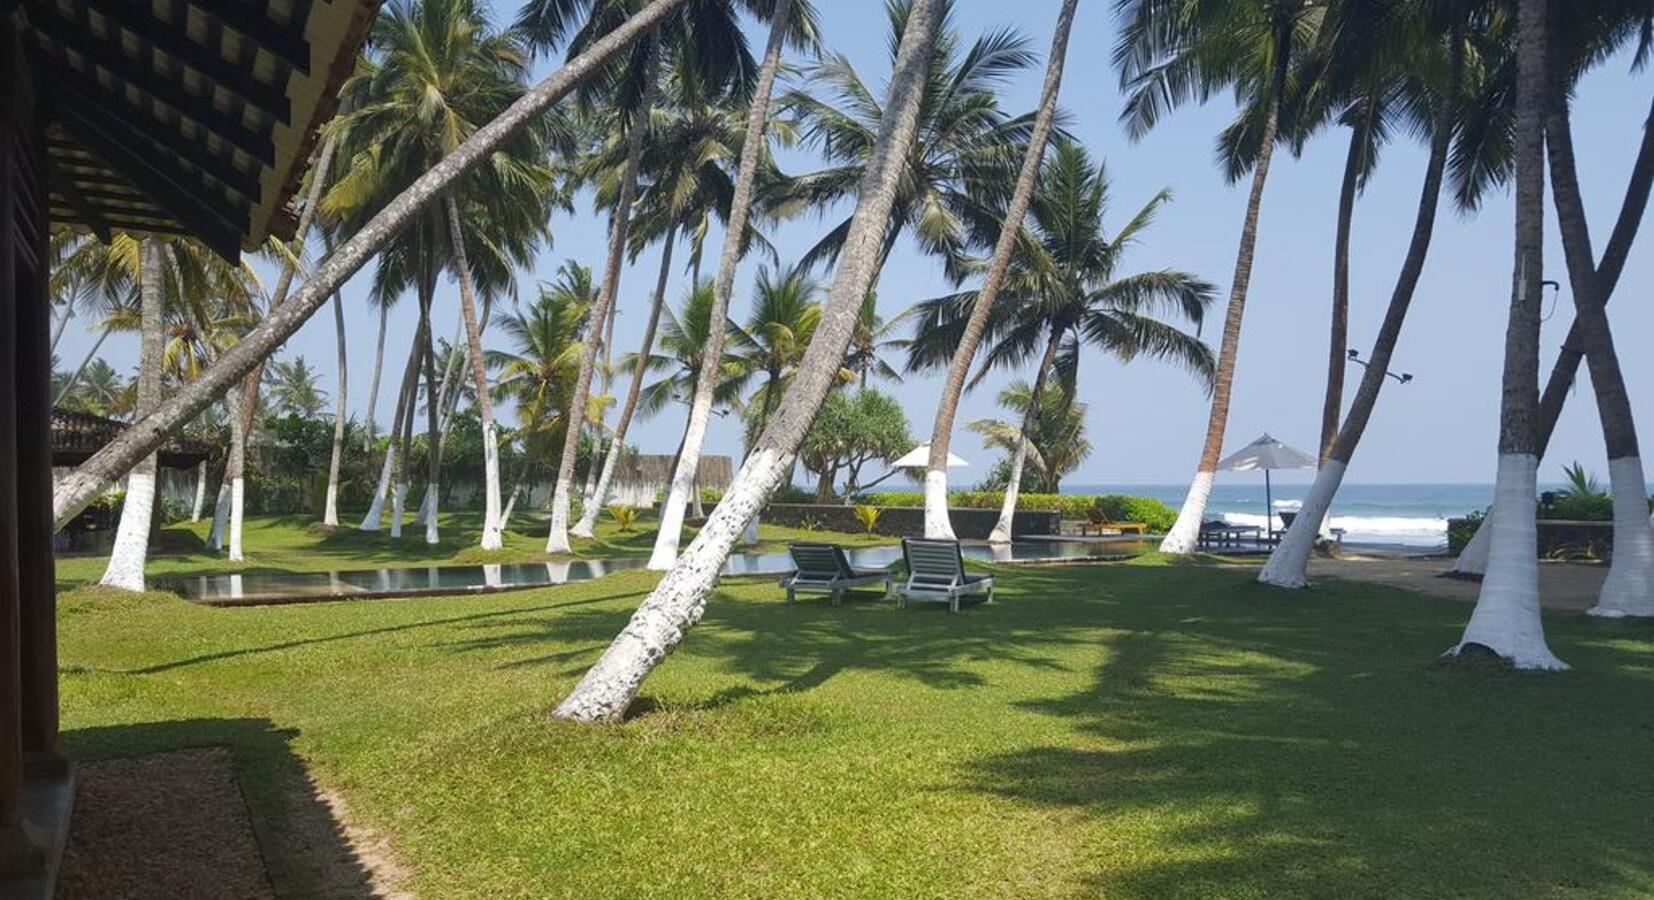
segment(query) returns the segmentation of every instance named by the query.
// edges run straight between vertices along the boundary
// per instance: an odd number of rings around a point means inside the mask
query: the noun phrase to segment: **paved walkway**
[[[1477,598],[1480,587],[1479,582],[1441,576],[1451,568],[1452,560],[1444,558],[1354,557],[1336,560],[1313,559],[1309,567],[1310,578],[1335,578],[1383,584],[1450,599],[1472,602]],[[1593,605],[1607,572],[1607,566],[1575,563],[1543,562],[1540,566],[1541,605],[1549,609],[1582,611]]]

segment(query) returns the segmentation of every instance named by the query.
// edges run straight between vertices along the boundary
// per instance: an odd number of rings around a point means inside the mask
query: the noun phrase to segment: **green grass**
[[[208,742],[233,746],[251,800],[279,825],[302,804],[274,787],[297,766],[348,799],[354,817],[382,832],[414,873],[413,889],[428,898],[843,897],[1645,897],[1654,892],[1654,628],[1559,616],[1548,619],[1552,647],[1576,669],[1554,676],[1464,673],[1435,662],[1461,631],[1467,605],[1346,582],[1288,595],[1256,587],[1246,572],[1198,566],[1110,565],[1004,569],[999,602],[951,616],[930,606],[901,611],[869,598],[834,609],[821,599],[785,606],[771,583],[729,582],[712,598],[703,622],[649,682],[632,721],[601,729],[551,723],[546,714],[624,622],[654,578],[641,571],[559,588],[490,596],[224,610],[195,607],[163,594],[122,596],[88,588],[60,598],[65,745],[87,759]],[[290,878],[305,883],[305,860],[288,859]]]
[[[211,522],[181,523],[164,529],[152,546],[147,572],[151,576],[188,576],[228,572],[255,573],[314,571],[455,564],[529,562],[555,558],[544,553],[548,524],[538,517],[515,515],[501,550],[485,552],[478,549],[482,520],[480,512],[443,513],[440,517],[441,543],[426,545],[423,527],[405,526],[403,538],[392,538],[387,530],[363,533],[349,523],[336,530],[326,529],[310,516],[248,516],[243,538],[245,560],[236,564],[206,548],[205,540]],[[621,533],[607,513],[600,517],[594,539],[573,538],[576,557],[609,558],[649,556],[657,533],[653,517],[640,517],[636,530]],[[73,587],[96,583],[103,574],[107,557],[69,557],[58,559],[59,585]],[[759,535],[765,550],[818,533],[763,524]],[[833,539],[846,544],[887,543],[892,539],[875,535],[834,534]],[[356,523],[362,513],[341,514],[341,522]],[[696,530],[685,528],[685,546]]]

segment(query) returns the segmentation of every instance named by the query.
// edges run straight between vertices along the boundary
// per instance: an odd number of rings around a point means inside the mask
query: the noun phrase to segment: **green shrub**
[[[1126,495],[1102,495],[1092,498],[1092,508],[1098,511],[1102,519],[1112,522],[1139,522],[1144,524],[1150,533],[1166,533],[1176,521],[1177,513],[1173,508],[1159,499]]]
[[[1448,531],[1448,539],[1450,552],[1457,553],[1465,547],[1486,518],[1488,510],[1474,510],[1463,517],[1449,520]]]
[[[1018,509],[1028,511],[1056,511],[1065,519],[1085,519],[1093,509],[1100,510],[1102,517],[1110,521],[1144,523],[1151,532],[1164,532],[1171,527],[1176,517],[1176,511],[1162,501],[1153,498],[1124,495],[1096,495],[1023,493],[1018,496]],[[999,509],[1003,503],[1003,493],[996,491],[959,491],[949,493],[949,505],[954,508]],[[923,494],[918,492],[884,492],[860,495],[856,498],[859,503],[884,507],[923,507]]]
[[[882,511],[879,507],[858,504],[853,507],[854,513],[866,533],[870,534],[874,532]]]
[[[623,533],[635,530],[635,524],[638,518],[638,512],[636,508],[620,504],[613,504],[608,507],[607,511],[618,527],[618,531]]]

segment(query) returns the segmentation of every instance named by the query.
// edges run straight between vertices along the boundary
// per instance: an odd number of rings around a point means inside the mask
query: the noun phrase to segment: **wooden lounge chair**
[[[843,547],[834,544],[815,542],[794,542],[789,544],[789,551],[796,567],[795,573],[781,579],[780,586],[787,590],[787,602],[795,602],[797,592],[804,591],[830,594],[832,605],[839,606],[845,593],[851,589],[881,583],[888,594],[890,577],[887,569],[857,569],[852,567]]]
[[[950,540],[903,539],[903,554],[908,573],[907,579],[896,586],[899,608],[905,608],[908,599],[948,603],[950,613],[958,613],[960,596],[986,592],[985,603],[993,603],[994,578],[989,575],[968,575],[965,571],[959,542]]]
[[[1122,535],[1128,533],[1134,533],[1141,536],[1147,533],[1147,524],[1140,522],[1112,522],[1099,510],[1095,508],[1087,509],[1088,526],[1100,536],[1105,535]]]

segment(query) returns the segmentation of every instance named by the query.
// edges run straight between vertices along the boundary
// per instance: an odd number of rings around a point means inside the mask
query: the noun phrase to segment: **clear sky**
[[[1484,482],[1493,480],[1500,374],[1512,262],[1512,198],[1494,194],[1473,219],[1444,208],[1394,365],[1416,380],[1387,387],[1348,476],[1354,482]],[[1328,130],[1309,145],[1301,159],[1278,155],[1266,192],[1228,432],[1230,450],[1265,432],[1311,452],[1318,439],[1326,350],[1334,218],[1347,135]],[[1132,143],[1117,122],[1122,100],[1109,58],[1116,31],[1110,2],[1086,0],[1077,15],[1062,95],[1074,134],[1108,165],[1114,203],[1107,225],[1117,227],[1157,190],[1168,186],[1175,197],[1125,262],[1124,272],[1170,267],[1200,274],[1228,293],[1247,185],[1228,185],[1213,161],[1214,137],[1234,112],[1227,98],[1176,112],[1143,140]],[[1177,483],[1192,475],[1207,419],[1206,395],[1188,375],[1150,361],[1122,365],[1093,353],[1082,360],[1081,397],[1089,406],[1087,428],[1096,450],[1070,483]],[[1351,345],[1367,351],[1388,299],[1412,227],[1424,162],[1424,149],[1403,139],[1391,145],[1356,211],[1352,255]],[[1582,86],[1575,108],[1575,135],[1585,198],[1599,251],[1616,216],[1654,85],[1631,72],[1623,55],[1599,68]],[[1654,267],[1645,233],[1633,251],[1610,311],[1635,412],[1646,430],[1654,407],[1654,360],[1639,351],[1654,321],[1646,293]],[[959,0],[955,20],[966,37],[1005,25],[1021,29],[1041,55],[1040,64],[1003,88],[1003,106],[1014,114],[1032,109],[1037,97],[1058,0]],[[849,57],[867,81],[882,86],[888,68],[883,0],[817,0],[825,44]],[[567,257],[601,270],[605,221],[582,197],[573,215],[554,219],[554,243],[520,281],[524,298]],[[1601,432],[1583,371],[1541,472],[1541,480],[1558,480],[1561,466],[1576,458],[1606,476]],[[937,264],[905,241],[893,255],[878,286],[881,313],[891,317],[914,302],[950,290]],[[345,289],[352,411],[364,410],[376,323],[365,303],[366,269]],[[633,349],[641,335],[659,256],[653,248],[622,274],[616,344],[620,352]],[[324,311],[304,327],[287,348],[320,368],[330,394],[337,388],[332,312]],[[393,311],[378,420],[389,420],[393,391],[414,330],[414,303],[406,302]],[[921,440],[929,432],[941,379],[913,377],[893,387]],[[683,411],[674,409],[634,426],[629,441],[648,453],[672,453],[681,432]],[[798,257],[828,226],[812,215],[782,225],[770,234],[785,261]],[[1566,289],[1552,309],[1548,290],[1541,363],[1546,372],[1573,316]],[[961,425],[954,448],[973,465],[954,474],[964,484],[980,478],[995,456]],[[1004,376],[967,395],[958,421],[1001,415],[992,400]],[[135,365],[137,335],[118,335],[106,343],[103,355],[126,372]],[[77,361],[93,340],[85,322],[76,322],[58,350],[65,366]],[[1547,210],[1547,277],[1566,282],[1552,211]],[[736,426],[717,419],[709,439],[709,453],[738,453]],[[758,260],[742,265],[731,310],[744,317]],[[437,309],[439,334],[449,335],[455,321],[454,288],[445,285]],[[667,301],[680,303],[690,278],[681,270],[673,275]],[[783,162],[795,172],[811,164],[808,156],[789,155]],[[709,278],[722,234],[708,238]],[[1223,315],[1221,298],[1207,332],[1214,340]],[[751,31],[749,39],[759,53],[764,35]],[[506,19],[516,8],[500,4],[495,15]]]

